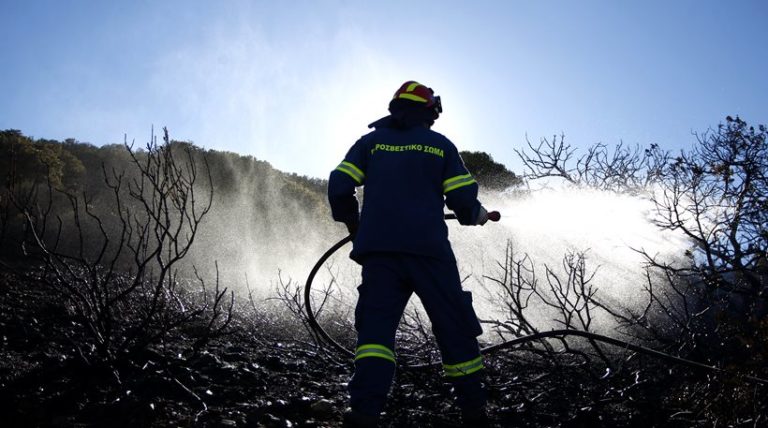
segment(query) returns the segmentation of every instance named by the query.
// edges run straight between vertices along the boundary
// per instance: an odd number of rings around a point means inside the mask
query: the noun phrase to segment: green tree
[[[469,171],[475,178],[482,188],[494,190],[503,190],[511,187],[515,187],[522,184],[522,179],[513,172],[509,170],[502,164],[494,161],[490,154],[483,152],[462,151],[460,153],[465,165]]]
[[[77,190],[81,179],[85,172],[85,168],[78,158],[69,151],[65,145],[53,140],[33,140],[25,136],[18,130],[0,131],[0,175],[4,180],[8,180],[12,174],[16,185],[39,185],[50,180],[53,187],[69,190]]]

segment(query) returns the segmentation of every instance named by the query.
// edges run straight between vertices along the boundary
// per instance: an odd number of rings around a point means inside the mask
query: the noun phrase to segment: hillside
[[[184,262],[210,273],[216,260],[222,274],[239,276],[228,279],[241,281],[248,272],[252,280],[267,281],[277,275],[278,269],[303,271],[302,267],[292,264],[290,260],[310,258],[310,251],[319,252],[328,236],[341,235],[343,228],[332,223],[326,201],[324,180],[281,172],[265,161],[229,152],[207,150],[184,142],[170,141],[171,150],[186,157],[186,149],[198,162],[198,197],[213,196],[210,210],[202,221],[197,240]],[[117,194],[125,208],[136,211],[135,201],[127,193],[128,184],[138,177],[138,170],[125,146],[111,145],[99,147],[69,139],[62,142],[30,138],[15,130],[0,131],[0,176],[13,179],[13,192],[20,203],[40,207],[46,206],[51,200],[50,212],[43,211],[52,227],[58,217],[67,220],[71,208],[67,195],[81,199],[80,208],[87,208],[104,222],[108,233],[116,232],[119,225],[115,218],[116,195],[105,180],[114,182],[117,175],[123,174],[122,189]],[[0,220],[2,227],[0,256],[16,256],[20,254],[25,220],[7,197],[1,201],[4,214]],[[73,222],[64,221],[62,234],[58,239],[63,251],[77,251],[74,245],[78,240]],[[81,223],[85,233],[95,233],[84,212]],[[146,146],[134,147],[134,154],[140,158],[146,157]],[[271,251],[261,251],[268,245]]]

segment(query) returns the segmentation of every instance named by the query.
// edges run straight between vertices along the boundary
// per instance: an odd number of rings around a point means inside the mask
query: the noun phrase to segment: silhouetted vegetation
[[[543,140],[538,145],[528,144],[528,150],[519,152],[527,168],[526,179],[559,178],[574,186],[636,194],[651,201],[655,209],[650,218],[659,228],[678,231],[692,244],[676,261],[666,261],[640,249],[647,262],[647,304],[642,310],[616,307],[584,295],[585,302],[593,302],[616,317],[632,335],[718,365],[737,364],[744,369],[764,373],[768,351],[768,162],[767,129],[763,124],[755,128],[739,118],[727,117],[725,123],[696,136],[696,145],[675,155],[654,145],[644,150],[619,145],[613,151],[604,145],[593,146],[582,156],[575,158],[575,150],[565,143],[563,137]]]
[[[277,172],[268,162],[232,153],[208,150],[168,138],[137,149],[131,144],[98,147],[73,141],[34,140],[15,130],[0,131],[0,406],[7,426],[338,426],[352,362],[323,346],[306,321],[300,283],[279,276],[274,297],[284,305],[270,306],[252,292],[238,295],[229,290],[246,279],[240,271],[222,280],[220,271],[241,269],[253,259],[239,260],[244,245],[260,257],[274,254],[287,260],[314,238],[341,237],[343,228],[331,222],[325,195],[325,180]],[[751,127],[739,118],[727,118],[726,123],[701,135],[692,150],[673,155],[656,146],[641,148],[593,146],[583,157],[557,137],[519,152],[528,171],[520,177],[482,152],[461,152],[467,167],[485,189],[502,190],[542,178],[559,178],[573,185],[634,194],[654,202],[657,226],[684,232],[693,245],[673,263],[645,253],[647,304],[640,308],[604,301],[592,281],[595,271],[586,252],[564,254],[561,268],[538,271],[527,255],[509,246],[489,289],[507,318],[485,321],[499,339],[512,339],[543,330],[532,318],[531,302],[537,299],[553,312],[556,326],[590,332],[597,313],[608,313],[618,321],[625,338],[726,369],[700,372],[587,340],[567,338],[543,339],[489,355],[486,360],[491,396],[490,413],[501,426],[761,426],[768,416],[764,383],[768,340],[766,305],[768,266],[768,152],[765,126]],[[384,421],[391,426],[456,426],[458,412],[450,406],[447,383],[441,381],[437,368],[400,369]],[[401,362],[435,362],[436,348],[420,311],[410,309],[402,320],[398,353]],[[330,268],[331,280],[314,291],[327,329],[349,347],[353,344],[351,312],[335,289],[338,281]]]

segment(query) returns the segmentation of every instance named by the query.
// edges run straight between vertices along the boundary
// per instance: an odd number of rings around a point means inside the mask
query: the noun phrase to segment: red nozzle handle
[[[492,212],[488,212],[488,219],[494,222],[498,222],[500,220],[501,216],[499,212],[497,211],[490,211]]]

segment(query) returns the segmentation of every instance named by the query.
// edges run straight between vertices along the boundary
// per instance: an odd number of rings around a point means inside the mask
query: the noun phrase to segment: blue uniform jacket
[[[462,225],[475,224],[481,205],[477,199],[478,185],[465,167],[455,146],[444,136],[425,127],[402,129],[381,127],[362,137],[351,147],[343,161],[330,175],[328,187],[329,200],[334,220],[348,224],[359,224],[350,257],[359,262],[365,254],[380,252],[408,253],[455,261],[448,239],[448,231],[444,218],[444,205],[453,211]],[[364,185],[362,212],[359,214],[355,188]]]

